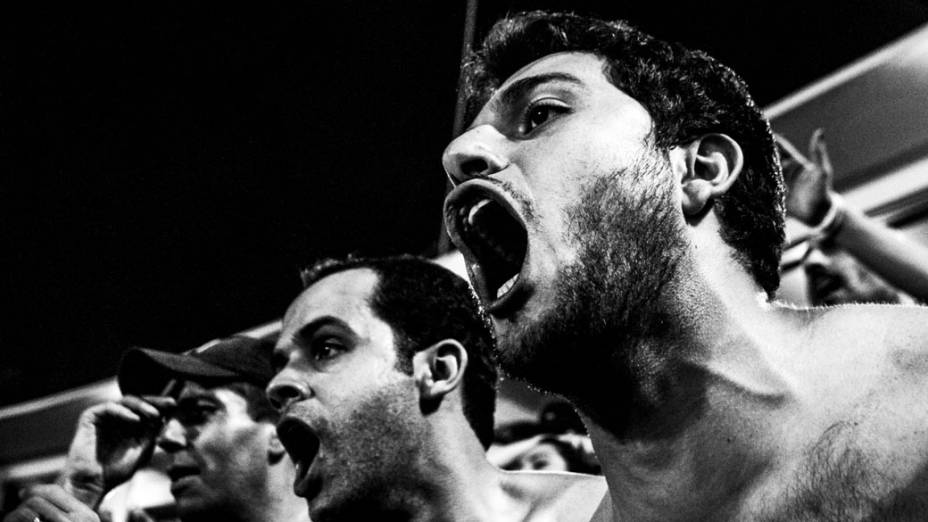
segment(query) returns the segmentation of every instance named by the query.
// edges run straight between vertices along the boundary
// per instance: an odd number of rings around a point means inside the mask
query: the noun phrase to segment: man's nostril
[[[275,409],[280,410],[286,407],[291,403],[301,400],[306,397],[306,393],[297,385],[284,383],[275,385],[269,390],[268,397],[270,403]]]
[[[463,161],[460,166],[462,172],[468,176],[479,176],[486,175],[488,170],[488,165],[485,160],[478,158],[474,158]]]

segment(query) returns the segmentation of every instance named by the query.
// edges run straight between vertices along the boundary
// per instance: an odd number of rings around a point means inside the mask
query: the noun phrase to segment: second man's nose
[[[182,450],[187,444],[187,437],[186,430],[182,424],[175,418],[168,418],[165,423],[160,432],[156,438],[156,443],[160,448],[168,453],[172,453]]]

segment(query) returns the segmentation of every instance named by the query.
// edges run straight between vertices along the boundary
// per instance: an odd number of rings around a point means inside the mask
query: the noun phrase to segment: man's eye
[[[330,360],[341,354],[346,348],[338,341],[331,339],[324,339],[317,343],[313,350],[312,355],[314,361],[321,362]]]
[[[523,133],[529,133],[544,124],[557,115],[567,111],[566,107],[562,105],[550,102],[538,103],[531,106],[526,112],[523,127]]]
[[[217,409],[214,405],[208,404],[193,404],[191,405],[183,406],[178,409],[175,415],[182,424],[187,425],[193,425],[200,424],[206,421]]]

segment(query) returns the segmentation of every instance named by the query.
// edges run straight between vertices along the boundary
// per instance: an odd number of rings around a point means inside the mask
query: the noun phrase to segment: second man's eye
[[[198,425],[203,423],[219,409],[214,404],[208,403],[198,402],[196,403],[182,404],[177,409],[174,415],[183,425],[187,426]]]

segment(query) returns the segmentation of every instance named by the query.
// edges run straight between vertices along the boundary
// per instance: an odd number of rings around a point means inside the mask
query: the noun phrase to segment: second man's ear
[[[461,384],[468,361],[466,349],[457,341],[453,339],[445,339],[417,352],[413,358],[413,366],[414,376],[422,397],[426,399],[433,399],[440,398],[457,388]]]
[[[681,180],[682,202],[684,213],[688,216],[693,216],[701,213],[712,199],[728,191],[742,171],[744,161],[742,149],[738,143],[725,134],[713,133],[701,136],[685,147],[686,169]]]

